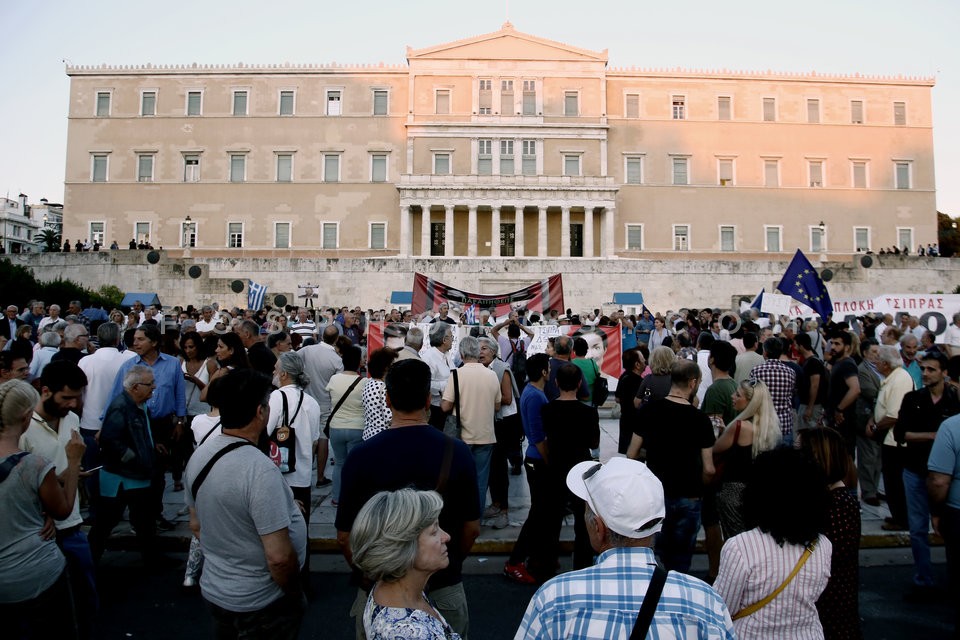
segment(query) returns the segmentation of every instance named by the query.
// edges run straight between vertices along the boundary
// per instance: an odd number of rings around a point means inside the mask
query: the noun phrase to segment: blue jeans
[[[665,503],[665,516],[662,529],[658,535],[655,546],[655,550],[665,568],[685,573],[689,572],[697,534],[700,528],[701,500],[689,498],[666,498]]]
[[[493,443],[484,445],[468,445],[474,458],[477,471],[477,476],[479,495],[479,502],[481,513],[486,505],[486,496],[488,487],[491,464],[491,460],[494,447]]]
[[[332,500],[339,501],[340,497],[341,478],[341,474],[344,463],[350,451],[356,446],[362,442],[362,429],[351,429],[331,428],[329,438],[335,461],[333,473]]]
[[[930,586],[934,584],[932,572],[931,555],[928,535],[931,517],[925,478],[905,468],[902,474],[906,499],[911,546],[915,567],[914,584],[921,586]]]

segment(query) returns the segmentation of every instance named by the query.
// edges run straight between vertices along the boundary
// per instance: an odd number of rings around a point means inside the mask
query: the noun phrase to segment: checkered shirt
[[[557,576],[543,585],[530,602],[514,640],[537,639],[622,640],[629,638],[655,568],[654,554],[650,548],[631,547],[610,549],[600,554],[595,566]],[[723,601],[711,587],[696,578],[676,572],[670,572],[651,624],[648,638],[715,639],[733,640],[735,636],[730,615]]]
[[[749,381],[753,382],[760,380],[767,386],[779,420],[781,431],[784,437],[792,437],[794,421],[794,412],[792,404],[792,400],[796,386],[796,373],[791,367],[779,360],[766,359],[762,364],[755,366],[749,375]]]

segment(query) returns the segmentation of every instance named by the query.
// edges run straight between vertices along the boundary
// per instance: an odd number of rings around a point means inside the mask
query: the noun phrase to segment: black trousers
[[[893,519],[896,523],[906,527],[908,523],[906,500],[904,487],[902,478],[906,453],[906,448],[881,445],[882,472],[887,502]]]
[[[136,532],[136,536],[145,564],[150,565],[159,555],[155,542],[155,526],[154,495],[151,487],[131,490],[121,488],[116,497],[101,497],[100,512],[96,521],[89,534],[90,545],[94,560],[98,562],[104,551],[106,541],[115,527],[120,521],[126,508],[130,508],[130,521]]]

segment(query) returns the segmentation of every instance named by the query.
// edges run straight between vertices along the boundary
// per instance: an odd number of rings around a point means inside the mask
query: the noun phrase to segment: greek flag
[[[267,287],[248,279],[248,309],[255,311],[259,310],[263,307],[265,295],[266,295]]]
[[[476,315],[477,309],[476,304],[471,304],[465,308],[465,324],[472,325],[477,323],[477,319]]]

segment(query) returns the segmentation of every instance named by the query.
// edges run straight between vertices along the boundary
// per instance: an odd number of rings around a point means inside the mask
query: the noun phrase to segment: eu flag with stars
[[[825,285],[812,265],[802,252],[798,249],[778,286],[779,291],[812,308],[824,321],[833,311],[833,305]]]

